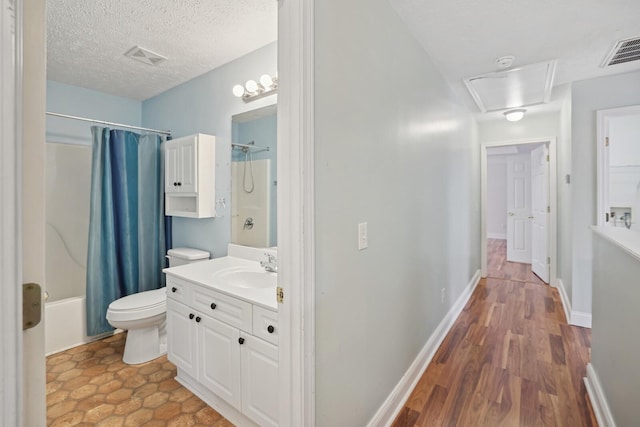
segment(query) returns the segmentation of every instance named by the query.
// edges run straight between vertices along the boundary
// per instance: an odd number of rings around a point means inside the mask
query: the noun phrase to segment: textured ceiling
[[[478,109],[461,82],[463,78],[497,70],[494,60],[500,56],[515,55],[514,67],[554,59],[558,60],[554,85],[605,75],[640,69],[640,61],[602,69],[599,65],[617,40],[640,35],[640,0],[438,0],[389,0],[457,92],[466,98],[469,108],[477,113]]]
[[[47,0],[47,45],[48,49],[47,74],[48,79],[137,100],[147,99],[272,42],[277,39],[277,2],[273,0],[105,0],[99,1]],[[123,55],[136,45],[169,58],[158,66],[152,66],[128,58]]]

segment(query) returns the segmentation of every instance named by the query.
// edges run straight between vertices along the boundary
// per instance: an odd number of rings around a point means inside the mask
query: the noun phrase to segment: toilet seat
[[[131,321],[143,319],[166,313],[166,288],[159,289],[141,292],[123,297],[115,301],[110,304],[107,311],[107,320],[119,322]]]

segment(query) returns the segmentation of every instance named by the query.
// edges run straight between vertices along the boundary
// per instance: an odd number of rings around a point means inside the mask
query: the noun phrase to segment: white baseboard
[[[506,240],[507,239],[507,235],[506,234],[498,233],[487,233],[487,238],[494,239]]]
[[[389,426],[394,420],[403,407],[417,383],[425,371],[442,342],[462,311],[477,285],[481,277],[480,270],[477,270],[465,289],[448,312],[444,317],[399,382],[367,425],[369,427]]]
[[[592,321],[592,317],[590,313],[578,311],[572,309],[571,302],[568,297],[562,279],[556,278],[556,283],[564,310],[565,314],[568,324],[582,327],[591,328]]]
[[[588,313],[572,310],[571,315],[571,319],[570,324],[577,326],[588,328],[591,328],[592,322],[592,314]]]
[[[598,376],[592,364],[590,362],[587,366],[587,375],[584,379],[584,381],[591,404],[599,426],[604,427],[615,427],[616,425],[603,390]]]
[[[559,292],[560,297],[563,307],[567,323],[571,323],[571,303],[567,295],[566,290],[564,286],[564,282],[559,278],[557,278],[556,281],[557,288]]]

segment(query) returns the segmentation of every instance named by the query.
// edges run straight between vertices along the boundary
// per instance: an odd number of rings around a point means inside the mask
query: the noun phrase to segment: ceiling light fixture
[[[244,102],[249,102],[277,93],[278,83],[277,76],[272,76],[265,74],[259,78],[259,83],[254,80],[248,80],[244,86],[239,84],[234,86],[232,90],[235,96],[243,99]]]
[[[516,122],[522,119],[526,110],[527,109],[513,109],[504,112],[505,117],[508,121],[512,122]]]

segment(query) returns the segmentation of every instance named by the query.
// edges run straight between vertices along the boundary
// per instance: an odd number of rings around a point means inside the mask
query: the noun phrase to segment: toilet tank
[[[209,252],[192,248],[174,248],[167,251],[167,256],[166,256],[169,260],[169,267],[174,267],[186,264],[207,260],[210,256]]]

